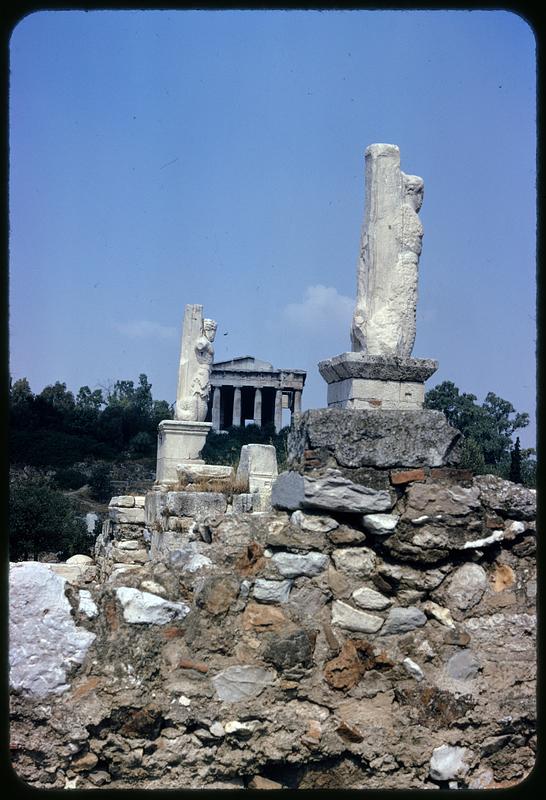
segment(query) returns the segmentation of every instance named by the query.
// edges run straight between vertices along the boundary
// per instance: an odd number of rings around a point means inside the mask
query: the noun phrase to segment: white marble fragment
[[[186,604],[170,602],[154,594],[129,587],[119,587],[116,591],[116,595],[122,606],[124,620],[129,623],[146,624],[165,624],[175,619],[182,619],[189,613],[190,609]]]

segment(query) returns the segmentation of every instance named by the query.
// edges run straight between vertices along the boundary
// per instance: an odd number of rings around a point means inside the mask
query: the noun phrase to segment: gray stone
[[[362,520],[364,528],[371,533],[378,535],[386,535],[392,533],[396,527],[400,518],[398,514],[371,514],[363,516]]]
[[[472,484],[480,489],[482,503],[491,510],[516,520],[530,520],[536,517],[536,490],[527,488],[522,486],[492,475],[481,475],[474,478]]]
[[[116,595],[123,608],[123,616],[126,622],[140,624],[155,624],[162,625],[177,619],[183,619],[190,611],[190,607],[183,603],[175,603],[153,594],[129,587],[122,586],[116,589]]]
[[[438,483],[414,483],[409,486],[406,495],[406,507],[402,518],[418,524],[423,516],[431,518],[439,515],[443,517],[447,515],[456,517],[465,516],[480,508],[479,491],[477,487],[445,486]]]
[[[289,669],[297,665],[301,665],[306,668],[312,666],[312,661],[315,637],[303,628],[299,628],[295,630],[272,635],[264,649],[263,658],[280,670]]]
[[[23,562],[10,565],[9,590],[9,644],[10,684],[14,690],[26,692],[39,697],[61,693],[71,688],[67,678],[67,672],[84,661],[87,651],[95,638],[95,634],[75,625],[70,604],[65,595],[65,579],[51,570],[47,564],[36,562]]]
[[[208,515],[224,514],[227,508],[227,501],[225,495],[217,492],[198,492],[192,491],[174,492],[167,492],[166,503],[166,511],[168,515],[184,517],[201,518]]]
[[[87,555],[81,554],[77,554],[72,556],[67,559],[65,563],[71,565],[75,564],[78,565],[92,565],[95,563],[93,558]]]
[[[285,580],[281,581],[261,579],[257,579],[254,585],[253,595],[256,600],[266,603],[280,604],[288,602],[290,591],[293,584],[293,580]]]
[[[218,699],[227,702],[236,702],[257,696],[263,691],[265,687],[272,684],[276,677],[275,672],[269,669],[248,665],[234,665],[218,673],[211,679]]]
[[[437,467],[458,462],[460,455],[458,445],[461,433],[450,426],[442,412],[427,409],[415,410],[356,410],[330,408],[309,410],[293,421],[288,438],[289,462],[294,465],[303,464],[304,450],[324,449],[340,466],[354,468],[368,466],[384,469],[402,467],[408,468],[426,466]]]
[[[109,503],[109,507],[116,507],[133,508],[135,505],[135,497],[131,495],[126,495],[124,496],[113,496]]]
[[[271,560],[280,574],[288,578],[293,578],[302,575],[309,577],[317,575],[327,567],[329,561],[328,556],[318,552],[311,552],[304,555],[288,553],[276,553],[272,555]]]
[[[466,680],[474,678],[477,675],[480,665],[475,653],[468,649],[464,649],[458,651],[451,656],[447,662],[446,667],[447,674],[452,678],[458,680]]]
[[[406,632],[425,625],[427,619],[424,613],[416,607],[411,606],[406,608],[398,607],[392,608],[388,613],[385,623],[381,632],[382,635],[398,634]]]
[[[376,565],[377,558],[373,550],[365,547],[353,547],[349,548],[339,548],[333,551],[332,555],[336,568],[340,571],[344,573],[361,577],[367,577],[372,573]]]
[[[462,610],[466,610],[476,605],[481,599],[487,587],[487,574],[484,569],[480,565],[473,563],[466,563],[457,569],[452,575],[446,588],[445,593],[448,606]]]
[[[332,604],[332,624],[336,625],[344,629],[366,633],[374,633],[378,631],[383,624],[383,618],[359,610],[339,600],[335,600]]]
[[[242,513],[250,513],[254,510],[253,505],[253,500],[254,496],[250,493],[241,493],[239,494],[234,494],[233,496],[232,505],[233,513],[237,514]]]
[[[145,510],[141,508],[123,508],[109,507],[109,516],[112,521],[121,524],[145,524]]]
[[[319,516],[315,515],[306,514],[300,510],[295,510],[290,517],[290,522],[293,526],[298,527],[305,531],[316,533],[323,533],[325,534],[338,528],[339,524],[336,520],[331,517],[324,515]]]
[[[432,756],[430,762],[430,777],[435,781],[447,781],[464,777],[467,773],[469,769],[469,765],[467,761],[471,755],[467,748],[456,747],[448,745],[442,745],[433,750]]]
[[[265,540],[267,545],[274,547],[281,547],[290,550],[301,550],[305,551],[314,550],[324,550],[326,545],[326,536],[322,533],[309,531],[293,525],[283,525],[273,524],[268,527],[267,535]]]
[[[320,362],[318,368],[321,375],[329,384],[349,379],[366,379],[387,382],[393,381],[423,383],[438,369],[438,362],[432,359],[417,359],[408,357],[371,355],[358,352],[347,352]]]
[[[273,485],[272,496],[272,503],[274,507],[290,510],[305,508],[313,508],[344,512],[365,513],[390,509],[394,502],[387,490],[377,490],[354,483],[342,475],[339,470],[329,469],[321,477],[304,476],[292,471],[282,473]]]
[[[393,600],[377,591],[367,587],[363,587],[354,591],[351,598],[359,607],[371,610],[382,610],[392,605]]]
[[[441,568],[429,569],[419,569],[406,565],[394,564],[392,565],[384,562],[379,564],[377,569],[379,574],[392,579],[401,585],[411,589],[424,590],[430,590],[436,588],[444,579],[446,575],[446,570]]]

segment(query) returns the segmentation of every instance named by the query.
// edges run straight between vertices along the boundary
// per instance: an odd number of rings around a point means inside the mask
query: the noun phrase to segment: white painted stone
[[[291,524],[306,531],[320,533],[327,533],[338,528],[339,524],[336,520],[331,517],[306,514],[300,510],[296,510],[291,514],[290,521]]]
[[[377,591],[367,587],[363,587],[353,591],[351,598],[359,607],[370,610],[382,610],[392,605],[393,600]]]
[[[130,587],[120,587],[115,591],[123,609],[123,616],[126,622],[131,623],[157,624],[162,625],[176,619],[183,619],[190,611],[190,607],[183,603],[175,603],[168,601],[163,598],[148,592],[144,592]]]
[[[305,554],[295,554],[282,552],[276,553],[271,556],[271,560],[275,565],[279,573],[285,577],[292,578],[303,575],[309,577],[317,575],[327,567],[329,561],[328,556],[321,553],[313,551]]]
[[[281,581],[262,579],[257,579],[254,585],[253,597],[260,602],[269,603],[280,604],[288,602],[290,591],[293,584],[293,580],[287,580]]]
[[[456,747],[449,745],[442,745],[433,750],[432,756],[430,762],[430,777],[435,781],[447,781],[462,778],[467,774],[469,767],[467,760],[470,756],[470,751],[466,748]]]
[[[366,577],[370,575],[374,569],[377,561],[376,555],[371,549],[364,547],[351,547],[347,548],[339,548],[333,551],[332,556],[336,569],[347,574],[362,577]]]
[[[397,146],[390,144],[372,144],[365,150],[366,188],[365,219],[362,233],[361,252],[357,276],[357,299],[351,330],[352,349],[375,355],[410,356],[415,341],[418,267],[423,231],[418,215],[423,200],[423,181],[420,177],[404,174],[400,169],[400,152]]]
[[[407,672],[418,681],[420,681],[424,678],[424,674],[422,669],[418,664],[408,657],[405,657],[402,663]]]
[[[37,562],[21,562],[10,565],[9,592],[9,642],[10,684],[14,690],[19,690],[41,697],[50,693],[59,694],[70,688],[66,678],[67,671],[84,660],[89,647],[95,638],[95,634],[75,625],[70,604],[65,595],[65,579],[54,572],[49,564]]]
[[[371,533],[378,535],[386,535],[392,533],[395,529],[400,518],[398,514],[369,514],[363,516],[362,520],[364,528]]]
[[[272,670],[250,665],[236,665],[227,668],[213,676],[211,680],[218,699],[227,702],[235,702],[258,696],[266,687],[274,682],[276,673]]]
[[[366,633],[374,633],[378,631],[383,624],[384,620],[380,617],[358,610],[347,604],[338,600],[334,600],[332,607],[332,624],[336,625],[344,629]]]
[[[89,618],[91,619],[99,615],[98,609],[95,603],[92,598],[91,591],[81,589],[79,593],[79,611],[85,614]]]
[[[217,325],[215,321],[210,319],[203,319],[203,306],[196,304],[187,304],[185,308],[183,324],[176,403],[175,408],[175,420],[204,422],[206,417],[210,390],[210,377],[214,356],[214,349],[212,343],[215,337]]]
[[[135,497],[131,495],[124,495],[120,496],[113,496],[109,503],[109,508],[114,507],[118,507],[131,508],[135,506]]]

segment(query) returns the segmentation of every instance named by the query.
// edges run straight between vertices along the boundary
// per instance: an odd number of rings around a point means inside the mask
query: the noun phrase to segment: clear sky
[[[22,19],[12,34],[10,52],[10,368],[13,379],[27,376],[35,393],[59,379],[75,392],[84,383],[94,388],[147,373],[156,399],[175,400],[183,305],[202,302],[206,316],[217,319],[216,361],[245,354],[308,372],[302,408],[326,406],[326,385],[317,371],[317,361],[350,350],[349,330],[356,289],[356,272],[364,199],[364,149],[372,142],[388,142],[400,146],[402,170],[425,179],[425,200],[420,214],[425,230],[420,268],[415,357],[439,359],[440,367],[426,387],[448,379],[480,400],[491,390],[533,416],[533,424],[521,436],[523,446],[534,446],[536,217],[535,44],[533,31],[523,19],[508,11],[63,11],[39,12]]]

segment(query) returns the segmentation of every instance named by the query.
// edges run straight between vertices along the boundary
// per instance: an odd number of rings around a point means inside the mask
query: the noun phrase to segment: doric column
[[[302,394],[301,390],[295,390],[294,393],[293,414],[301,414],[301,398]]]
[[[282,427],[282,390],[277,388],[275,396],[275,404],[274,419],[276,433],[280,431]]]
[[[238,386],[234,388],[233,405],[233,417],[232,422],[233,426],[241,426],[241,390]]]
[[[261,389],[257,388],[255,389],[254,404],[254,423],[261,427],[262,423],[262,394]]]
[[[212,426],[214,431],[219,431],[221,423],[220,422],[220,408],[221,396],[220,387],[213,387],[212,412]]]

